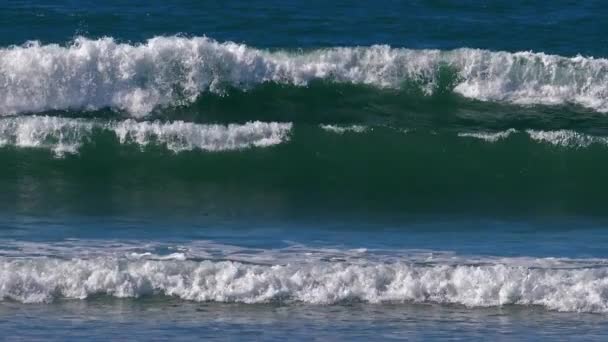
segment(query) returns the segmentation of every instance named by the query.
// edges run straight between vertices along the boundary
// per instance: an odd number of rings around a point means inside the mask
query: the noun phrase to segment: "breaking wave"
[[[264,147],[278,144],[288,139],[292,123],[267,123],[258,121],[241,124],[218,125],[214,124],[199,124],[181,121],[167,122],[140,122],[130,119],[122,121],[111,121],[107,122],[82,119],[42,116],[27,116],[6,118],[0,120],[0,146],[9,146],[50,149],[58,155],[77,152],[82,144],[91,140],[94,131],[107,131],[113,133],[121,144],[136,144],[143,147],[153,143],[164,146],[174,152],[178,152],[194,150],[217,151],[237,150],[255,147]]]
[[[507,259],[497,263],[452,264],[446,263],[428,264],[404,261],[388,262],[361,259],[357,262],[339,261],[315,261],[281,264],[255,264],[236,261],[188,260],[180,253],[154,258],[149,252],[135,257],[100,256],[89,258],[57,259],[45,257],[0,258],[0,298],[29,303],[50,302],[59,298],[83,299],[95,295],[105,295],[117,297],[137,297],[147,295],[173,296],[184,300],[240,303],[299,302],[314,304],[331,304],[356,301],[375,303],[400,303],[404,302],[458,304],[470,307],[483,307],[507,305],[539,305],[551,310],[581,312],[608,312],[608,270],[605,266],[585,267],[537,267],[544,262],[541,258],[527,265],[512,263]]]
[[[109,120],[40,116],[0,117],[0,147],[34,148],[50,150],[58,156],[78,153],[84,144],[95,143],[101,134],[110,134],[119,145],[134,145],[143,148],[150,146],[161,146],[175,153],[197,150],[208,151],[231,151],[267,147],[289,142],[292,137],[293,123],[263,122],[257,121],[240,124],[206,124],[178,121],[137,121],[133,119],[119,120]],[[608,147],[608,137],[591,135],[571,130],[522,130],[510,129],[494,132],[479,131],[454,133],[447,131],[409,130],[382,126],[346,125],[320,124],[314,131],[304,124],[298,140],[305,146],[321,137],[317,131],[323,131],[340,135],[347,133],[370,134],[379,130],[388,135],[398,133],[402,137],[406,132],[411,138],[400,139],[398,143],[404,148],[409,144],[437,144],[436,135],[478,140],[489,143],[497,143],[513,137],[526,137],[528,143],[552,145],[571,149],[586,148],[595,145]],[[370,137],[361,136],[363,142]]]
[[[0,49],[0,115],[57,110],[93,110],[107,107],[141,117],[160,107],[190,104],[205,92],[221,94],[232,88],[247,90],[267,82],[304,87],[314,80],[364,85],[380,88],[401,89],[406,85],[412,85],[427,95],[440,91],[452,91],[467,98],[484,101],[542,105],[573,104],[601,112],[608,112],[608,59],[578,56],[573,58],[529,52],[496,52],[465,48],[448,51],[393,48],[383,45],[364,47],[341,47],[304,51],[269,51],[231,42],[221,43],[206,37],[172,37],[154,37],[143,44],[120,43],[109,37],[95,40],[80,37],[68,46],[35,42]]]

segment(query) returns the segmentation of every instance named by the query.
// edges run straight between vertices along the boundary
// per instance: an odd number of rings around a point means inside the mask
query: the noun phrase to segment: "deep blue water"
[[[383,339],[440,340],[605,340],[608,333],[608,216],[605,209],[608,133],[608,9],[602,1],[380,1],[356,3],[345,1],[19,1],[7,0],[0,4],[0,330],[6,340],[210,339],[233,340],[358,340]]]
[[[3,6],[2,17],[4,24],[0,32],[2,45],[19,44],[29,40],[64,43],[78,34],[96,38],[110,36],[121,40],[139,42],[158,35],[208,36],[221,41],[233,41],[259,47],[283,48],[287,47],[304,48],[326,46],[344,46],[386,44],[397,47],[451,49],[463,47],[513,51],[536,51],[570,56],[581,55],[603,57],[608,53],[606,33],[608,11],[602,1],[562,1],[547,3],[522,0],[512,1],[401,1],[382,0],[369,4],[355,4],[349,1],[243,1],[220,2],[216,1],[138,1],[127,4],[120,1],[106,1],[102,6],[96,1],[56,1],[52,4],[36,1],[9,1]]]

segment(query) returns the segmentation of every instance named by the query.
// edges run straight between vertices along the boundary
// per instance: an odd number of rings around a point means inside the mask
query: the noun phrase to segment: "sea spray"
[[[528,105],[576,104],[602,113],[608,111],[608,60],[600,58],[569,57],[529,52],[498,52],[464,48],[453,50],[416,50],[377,45],[366,47],[338,47],[298,52],[286,50],[270,51],[231,42],[220,42],[204,37],[187,38],[172,36],[158,36],[139,44],[120,43],[112,38],[90,39],[78,36],[70,45],[44,44],[34,41],[21,46],[13,46],[0,49],[0,86],[4,90],[0,98],[0,115],[62,110],[90,110],[109,108],[137,117],[145,116],[158,107],[187,105],[205,93],[223,94],[232,87],[245,91],[264,83],[306,86],[316,80],[393,89],[399,89],[405,84],[416,84],[427,97],[436,92],[453,92],[470,99]],[[448,83],[441,76],[447,72],[452,74]]]

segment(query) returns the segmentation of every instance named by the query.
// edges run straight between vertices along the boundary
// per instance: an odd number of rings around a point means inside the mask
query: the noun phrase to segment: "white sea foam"
[[[0,146],[6,145],[31,148],[45,148],[53,151],[58,155],[77,152],[81,145],[90,139],[94,130],[107,131],[113,133],[121,144],[136,144],[142,147],[152,143],[163,145],[171,151],[178,152],[198,149],[208,151],[238,150],[253,147],[264,147],[278,144],[288,139],[292,123],[268,123],[256,121],[243,124],[220,125],[216,124],[199,124],[181,121],[167,122],[138,122],[134,120],[116,121],[100,121],[59,117],[35,116],[0,118]]]
[[[405,262],[390,263],[363,261],[357,263],[320,261],[289,264],[260,265],[233,261],[193,261],[173,256],[160,261],[140,258],[96,257],[86,259],[18,258],[0,257],[0,297],[26,303],[49,302],[59,298],[76,298],[81,299],[100,294],[118,297],[135,297],[154,294],[179,297],[184,300],[251,303],[286,302],[301,302],[315,304],[332,304],[347,301],[362,301],[371,303],[400,302],[461,304],[470,307],[482,307],[506,305],[539,305],[551,310],[585,312],[608,312],[608,267],[568,269],[513,266],[508,264],[462,265],[438,264],[428,265]]]
[[[591,135],[570,130],[554,130],[550,131],[534,130],[526,130],[525,132],[531,140],[541,143],[547,143],[553,145],[572,148],[584,148],[595,144],[600,145],[608,146],[608,137]],[[507,138],[513,134],[520,133],[520,131],[513,129],[508,129],[508,130],[496,132],[468,132],[458,133],[459,137],[475,138],[489,142],[494,143]]]
[[[143,147],[152,142],[159,143],[176,152],[198,149],[210,151],[236,150],[252,147],[265,147],[278,144],[286,140],[292,127],[292,123],[266,123],[257,121],[244,124],[214,125],[205,125],[179,121],[169,123],[151,122],[136,122],[132,119],[107,125],[106,127],[115,132],[121,143],[134,142]]]
[[[144,147],[152,144],[166,147],[169,151],[178,152],[195,150],[212,151],[221,151],[238,150],[256,147],[267,147],[286,142],[290,139],[293,123],[261,122],[257,121],[240,124],[201,124],[179,121],[168,122],[154,121],[138,121],[131,119],[119,121],[113,120],[107,121],[76,118],[41,116],[0,117],[0,147],[9,146],[24,148],[38,148],[50,150],[59,156],[71,153],[77,153],[83,144],[90,142],[96,131],[112,133],[120,144],[132,144]],[[545,131],[529,130],[525,132],[533,141],[572,148],[584,148],[595,144],[608,146],[608,137],[590,135],[568,130]],[[494,132],[463,132],[456,134],[460,137],[479,139],[493,144],[520,132],[514,129],[509,129],[504,131]],[[320,125],[320,129],[341,135],[348,132],[361,133],[371,130],[368,126],[356,125],[345,126],[330,125]]]
[[[96,109],[106,107],[127,111],[135,116],[144,116],[157,107],[192,102],[204,92],[222,93],[229,87],[248,89],[264,82],[305,86],[317,79],[398,89],[409,80],[421,85],[426,93],[432,93],[438,83],[439,69],[444,66],[453,69],[457,77],[454,91],[469,98],[487,101],[501,101],[520,104],[575,104],[604,112],[608,111],[608,60],[599,58],[567,57],[528,52],[507,53],[464,48],[450,51],[401,49],[384,46],[329,48],[306,52],[266,51],[231,42],[221,43],[205,37],[155,37],[142,44],[119,43],[110,37],[94,40],[79,37],[69,47],[55,44],[43,45],[37,42],[0,49],[0,114],[13,114],[59,109]]]
[[[78,149],[91,135],[94,125],[92,121],[43,116],[45,117],[30,117],[8,118],[0,120],[0,146],[10,145],[13,146],[31,148],[43,148],[52,150],[59,155],[66,153],[75,153]]]
[[[470,307],[482,307],[508,305],[539,305],[551,310],[608,313],[608,259],[599,259],[463,256],[448,252],[423,250],[386,250],[330,248],[314,248],[294,243],[280,249],[265,249],[218,244],[210,241],[192,241],[177,246],[148,241],[72,240],[45,243],[2,240],[0,246],[0,299],[10,299],[26,303],[49,302],[59,298],[82,299],[99,294],[120,297],[138,297],[144,295],[174,296],[185,300],[246,303],[299,302],[322,305],[353,301],[373,303],[425,303],[460,304]]]
[[[568,147],[587,147],[594,144],[604,145],[608,145],[608,138],[606,137],[595,136],[584,134],[569,130],[546,131],[532,130],[527,130],[527,132],[532,139],[537,141],[549,143],[553,145]]]
[[[343,126],[337,125],[323,124],[319,126],[323,129],[323,130],[339,134],[342,134],[347,132],[360,133],[366,132],[369,128],[367,126],[359,125],[355,125]]]
[[[479,139],[490,142],[496,142],[500,140],[504,139],[508,137],[512,134],[518,131],[514,129],[508,129],[508,130],[497,132],[470,132],[458,133],[458,137],[467,137]]]

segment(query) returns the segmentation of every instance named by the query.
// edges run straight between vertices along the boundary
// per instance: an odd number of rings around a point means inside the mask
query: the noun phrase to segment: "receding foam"
[[[465,48],[448,51],[432,50],[414,50],[378,45],[367,47],[341,47],[320,49],[306,52],[268,51],[230,42],[221,43],[205,37],[173,37],[154,37],[141,44],[118,43],[112,38],[90,39],[79,37],[70,45],[65,46],[35,42],[0,49],[0,114],[14,114],[52,110],[93,110],[107,107],[127,112],[136,117],[145,116],[156,108],[190,103],[206,92],[222,94],[228,87],[246,90],[266,82],[304,86],[315,80],[367,85],[382,88],[399,89],[405,81],[414,81],[424,92],[431,95],[439,82],[441,68],[450,68],[456,75],[453,91],[465,97],[485,101],[550,105],[571,103],[602,112],[608,111],[608,60],[599,58],[567,57],[528,52],[496,52]]]

